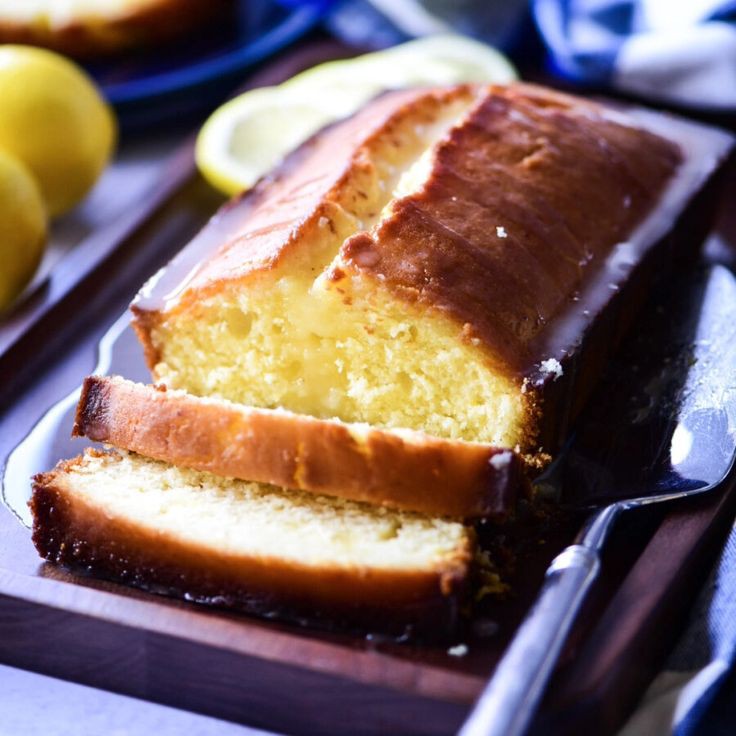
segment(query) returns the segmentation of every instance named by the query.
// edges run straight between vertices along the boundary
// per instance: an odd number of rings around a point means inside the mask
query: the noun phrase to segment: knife
[[[666,305],[652,308],[627,351],[618,359],[559,457],[535,483],[535,493],[556,495],[561,505],[591,510],[576,540],[551,562],[536,600],[463,725],[459,736],[521,736],[527,731],[579,611],[601,568],[601,552],[617,521],[624,513],[718,491],[733,469],[736,450],[736,277],[722,265],[710,266],[675,287]]]

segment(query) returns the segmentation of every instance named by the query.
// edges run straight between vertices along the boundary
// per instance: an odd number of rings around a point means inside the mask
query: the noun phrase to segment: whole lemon
[[[92,81],[81,68],[58,54],[43,49],[9,44],[0,46],[0,147],[23,162],[36,178],[49,214],[53,216],[67,211],[80,201],[96,181],[112,154],[116,139],[116,125],[114,116]]]
[[[42,257],[47,235],[47,220],[41,194],[33,176],[21,162],[0,150],[0,311],[7,309],[31,279]]]

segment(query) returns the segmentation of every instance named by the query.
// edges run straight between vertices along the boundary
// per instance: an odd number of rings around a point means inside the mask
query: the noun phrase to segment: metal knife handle
[[[522,736],[530,723],[574,621],[600,566],[598,550],[578,544],[566,548],[553,561],[547,571],[541,591],[531,609],[460,731],[458,736]]]

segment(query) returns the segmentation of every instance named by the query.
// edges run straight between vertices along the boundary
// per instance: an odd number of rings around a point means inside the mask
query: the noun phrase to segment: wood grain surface
[[[547,563],[575,532],[575,518],[548,530],[543,540],[532,539],[520,559],[513,596],[487,607],[485,630],[469,630],[462,635],[470,650],[464,658],[449,655],[446,646],[424,646],[336,632],[316,631],[207,608],[67,572],[39,561],[28,532],[6,506],[0,506],[0,662],[250,725],[297,734],[449,734],[456,730],[534,597]],[[621,523],[603,562],[604,574],[558,669],[535,733],[612,733],[620,726],[671,647],[692,601],[733,519],[736,497],[732,478],[719,495],[666,513],[646,513]],[[123,310],[141,282],[176,251],[200,227],[222,199],[193,173],[190,147],[185,147],[174,162],[177,184],[153,207],[131,212],[131,226],[122,243],[111,244],[109,256],[73,285],[0,361],[3,376],[14,386],[0,416],[0,457],[5,458],[48,406],[72,389],[94,365],[96,344],[105,330]],[[320,59],[346,51],[320,41],[302,46],[250,81],[254,84],[273,83]],[[715,256],[730,259],[729,243],[736,244],[736,222],[725,209]],[[736,193],[736,182],[730,178],[727,201]],[[31,361],[37,350],[44,359]]]

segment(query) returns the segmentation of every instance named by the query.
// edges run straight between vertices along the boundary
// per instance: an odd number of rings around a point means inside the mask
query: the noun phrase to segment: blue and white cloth
[[[734,527],[716,564],[690,613],[688,626],[662,671],[650,686],[638,708],[618,736],[659,736],[666,733],[675,736],[733,736],[736,732],[736,529]]]
[[[529,0],[425,0],[279,0],[283,3],[317,2],[327,9],[327,24],[335,34],[358,46],[377,47],[394,44],[411,37],[452,30],[478,37],[504,50],[513,52],[529,5],[550,58],[552,71],[572,81],[606,87],[659,102],[717,112],[736,112],[736,0]]]
[[[682,106],[721,111],[736,110],[736,2],[732,0],[532,0],[534,15],[557,72],[571,80],[608,86],[621,91]]]

